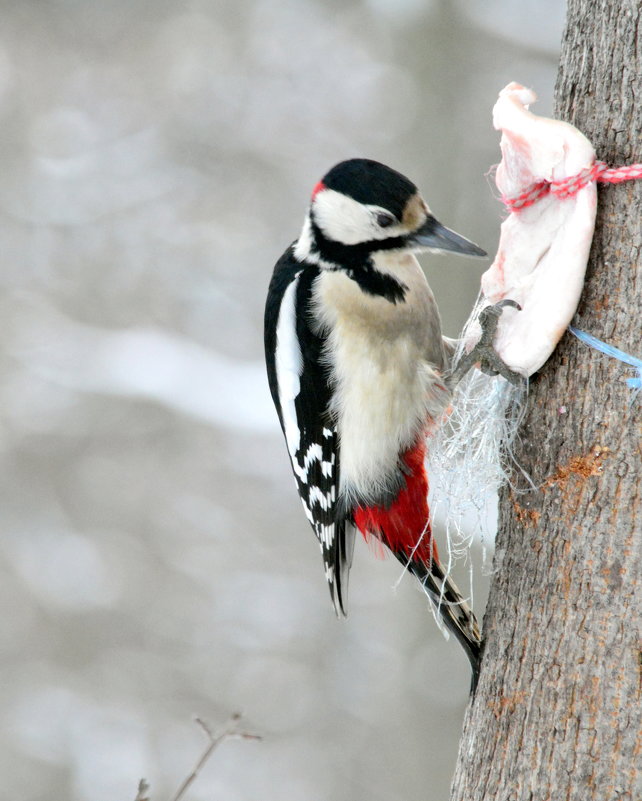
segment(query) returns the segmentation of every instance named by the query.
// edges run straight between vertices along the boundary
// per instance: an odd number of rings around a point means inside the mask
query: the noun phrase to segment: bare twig
[[[236,730],[236,726],[241,718],[240,714],[236,713],[230,719],[220,733],[214,734],[208,724],[201,719],[197,717],[195,721],[205,734],[208,740],[208,745],[201,756],[196,763],[192,771],[181,784],[171,801],[179,801],[184,797],[186,792],[198,776],[203,767],[209,759],[216,748],[225,740],[230,739],[261,740],[260,736],[255,734]],[[145,801],[143,798],[139,801]]]
[[[144,778],[140,780],[138,787],[138,791],[134,801],[150,801],[148,794],[150,787],[148,782]]]

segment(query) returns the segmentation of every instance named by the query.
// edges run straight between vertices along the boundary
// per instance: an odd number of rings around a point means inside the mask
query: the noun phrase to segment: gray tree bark
[[[642,616],[641,396],[634,402],[624,379],[632,373],[620,363],[584,346],[567,333],[540,375],[534,379],[517,457],[539,489],[524,496],[502,491],[494,579],[484,623],[486,645],[479,688],[467,716],[450,801],[635,801],[642,798],[640,752],[642,729],[640,623]],[[569,0],[556,93],[556,116],[574,124],[593,141],[599,159],[613,166],[642,161],[642,86],[641,3],[636,0]],[[637,356],[642,356],[640,314],[642,307],[642,180],[599,188],[598,218],[585,286],[575,325]]]

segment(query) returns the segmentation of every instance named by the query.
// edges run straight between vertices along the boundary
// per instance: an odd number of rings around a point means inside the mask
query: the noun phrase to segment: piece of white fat
[[[570,322],[579,302],[594,228],[597,196],[595,182],[591,182],[570,197],[561,200],[549,193],[530,206],[511,213],[502,225],[498,252],[492,265],[480,280],[483,297],[481,307],[509,298],[519,302],[522,311],[507,306],[501,315],[494,344],[499,355],[512,370],[528,377],[545,363]],[[496,184],[503,196],[510,198],[518,196],[539,182],[566,179],[595,164],[595,152],[588,139],[570,124],[536,116],[527,109],[536,99],[536,94],[516,83],[511,83],[501,91],[493,111],[494,128],[502,131],[501,143],[502,159],[496,174]]]

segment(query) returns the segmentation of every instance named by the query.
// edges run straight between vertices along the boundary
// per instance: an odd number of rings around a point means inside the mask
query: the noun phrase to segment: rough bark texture
[[[552,358],[534,381],[517,457],[540,489],[527,495],[502,492],[494,582],[485,619],[486,649],[478,693],[467,713],[451,801],[634,801],[640,799],[641,675],[640,626],[642,611],[641,395],[631,406],[632,393],[623,379],[632,372],[619,363],[589,349],[567,333]],[[599,158],[614,166],[642,161],[642,86],[641,3],[621,0],[570,0],[556,92],[556,116],[574,124],[593,141]],[[642,306],[642,181],[599,188],[598,221],[583,295],[575,325],[633,354],[641,356],[640,313]]]

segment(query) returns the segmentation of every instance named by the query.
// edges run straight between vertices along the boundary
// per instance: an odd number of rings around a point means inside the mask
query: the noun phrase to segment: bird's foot
[[[525,380],[523,375],[510,369],[499,356],[493,347],[493,343],[498,323],[504,307],[509,306],[521,310],[521,306],[515,301],[510,299],[505,299],[495,304],[486,307],[479,313],[479,323],[483,332],[474,348],[461,359],[453,372],[452,376],[456,384],[473,367],[477,364],[482,372],[491,376],[500,375],[512,384],[519,385]]]

